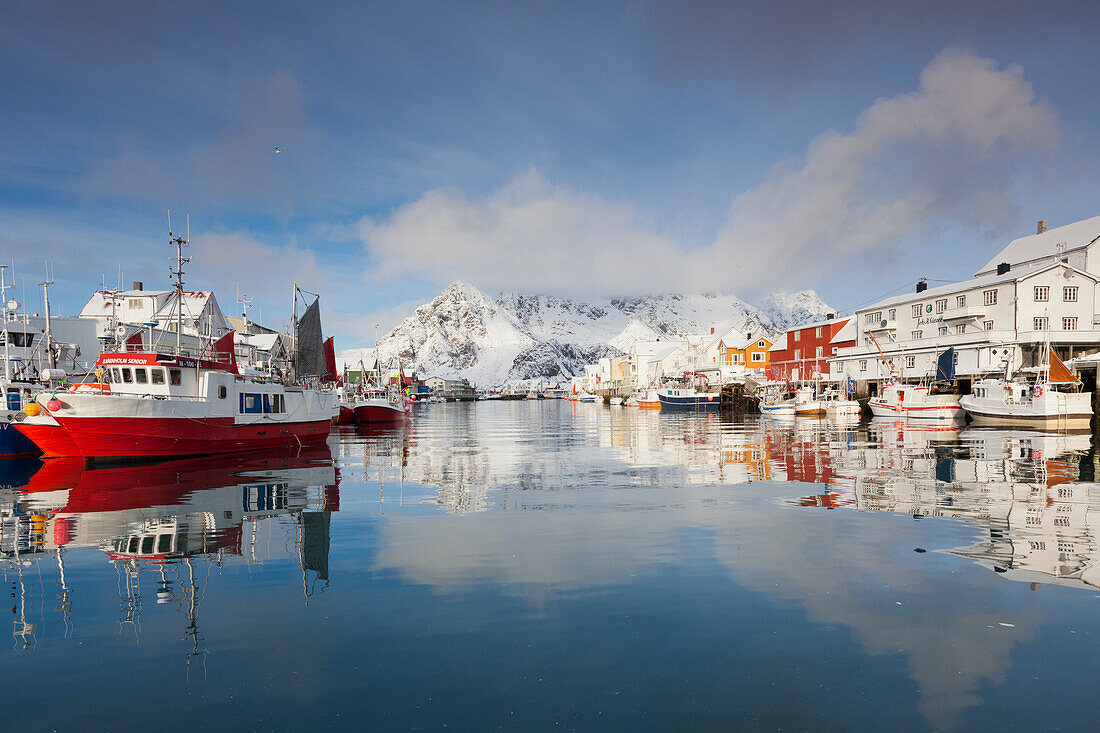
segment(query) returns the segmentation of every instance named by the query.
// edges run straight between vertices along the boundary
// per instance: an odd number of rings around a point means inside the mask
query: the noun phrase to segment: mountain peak
[[[564,380],[583,372],[583,366],[601,357],[626,352],[635,339],[677,339],[685,333],[722,332],[732,326],[756,333],[785,329],[798,323],[821,319],[831,309],[812,291],[773,293],[756,308],[733,295],[668,293],[652,296],[624,298],[569,299],[547,294],[505,292],[495,300],[473,285],[457,279],[382,338],[378,346],[380,362],[412,364],[418,376],[465,377],[479,387],[498,386],[508,381],[538,377],[552,381]]]

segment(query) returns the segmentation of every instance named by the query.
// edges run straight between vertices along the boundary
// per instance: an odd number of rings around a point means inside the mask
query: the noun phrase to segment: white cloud
[[[860,115],[852,132],[826,132],[811,142],[802,161],[780,163],[765,181],[733,198],[728,218],[709,246],[691,252],[628,205],[551,185],[532,169],[493,195],[475,196],[456,189],[434,189],[382,219],[362,219],[359,233],[384,273],[424,273],[445,282],[459,277],[489,289],[530,289],[566,293],[621,293],[710,289],[746,293],[810,285],[853,257],[885,261],[905,239],[952,221],[977,230],[996,229],[1013,216],[1016,179],[1040,154],[1057,146],[1060,131],[1055,113],[1038,99],[1019,66],[999,68],[995,61],[957,50],[942,53],[924,70],[915,92],[878,100]]]
[[[567,293],[615,290],[627,291],[651,288],[656,280],[653,269],[656,265],[667,275],[675,273],[678,263],[664,260],[675,247],[673,239],[656,233],[631,207],[549,185],[538,172],[532,169],[492,196],[476,197],[455,189],[436,189],[403,206],[382,222],[366,218],[360,222],[360,232],[384,273],[420,272],[425,270],[444,280],[465,279],[487,288],[538,289]]]

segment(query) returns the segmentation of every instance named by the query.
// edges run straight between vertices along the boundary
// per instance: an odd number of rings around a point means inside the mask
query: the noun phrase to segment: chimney
[[[920,293],[927,290],[927,283],[926,278],[921,277],[916,286],[916,293]]]
[[[1037,234],[1041,234],[1047,232],[1047,224],[1046,220],[1039,220],[1037,226]]]
[[[826,314],[826,320],[833,320],[836,315],[837,314],[831,312]]]
[[[715,332],[715,328],[716,327],[712,326],[710,328],[710,333],[712,336]]]
[[[132,286],[133,291],[143,291],[143,282],[139,281],[133,281]]]
[[[1009,272],[1011,267],[1010,263],[1000,263],[997,267],[996,275],[1003,275]]]

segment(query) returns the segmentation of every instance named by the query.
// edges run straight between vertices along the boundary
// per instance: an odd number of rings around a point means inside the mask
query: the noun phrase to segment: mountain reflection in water
[[[211,705],[202,722],[220,727],[366,724],[384,727],[677,727],[690,726],[948,728],[1039,725],[1081,727],[1093,713],[1072,687],[1096,655],[1100,499],[1091,436],[871,422],[789,421],[651,412],[555,401],[420,405],[406,424],[335,429],[327,447],[290,454],[251,454],[92,470],[64,461],[0,463],[0,548],[13,602],[13,643],[2,668],[10,680],[47,668],[85,707],[58,712],[50,727],[101,721],[113,708],[94,666],[104,659],[145,672],[133,683],[168,709],[189,710],[185,698],[198,694]]]

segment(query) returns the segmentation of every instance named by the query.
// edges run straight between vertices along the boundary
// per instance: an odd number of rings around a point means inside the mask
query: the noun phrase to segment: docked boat
[[[1022,425],[1052,429],[1080,429],[1089,427],[1093,413],[1091,394],[1079,391],[1080,382],[1048,346],[1047,363],[1035,380],[1002,378],[980,380],[973,386],[972,393],[960,398],[960,404],[972,418],[975,425]]]
[[[705,410],[718,409],[720,402],[720,395],[716,393],[702,392],[692,387],[671,387],[658,389],[657,394],[662,410]]]
[[[655,389],[650,389],[637,399],[637,406],[641,409],[652,409],[657,410],[661,409],[661,402]]]
[[[623,399],[617,396],[610,398],[609,403],[612,406],[623,406]]]
[[[930,384],[921,384],[915,385],[896,382],[884,386],[882,394],[869,400],[868,405],[874,416],[910,419],[939,420],[960,420],[964,418],[965,412],[959,402],[959,395],[941,388],[941,385],[953,383],[955,378],[954,357],[954,348],[948,348],[937,359],[935,381]]]
[[[358,398],[354,405],[353,412],[355,422],[360,424],[367,423],[392,422],[404,420],[411,409],[410,405],[403,395],[395,390],[385,390],[380,388],[366,389]]]
[[[826,414],[825,403],[817,398],[814,387],[808,386],[803,386],[796,390],[794,398],[794,412],[796,416],[805,417],[822,416]]]
[[[577,397],[577,402],[588,403],[594,403],[601,399],[601,398],[596,395],[591,394],[587,393],[580,393]]]
[[[959,394],[932,392],[932,386],[895,383],[884,386],[882,394],[869,400],[868,405],[874,416],[909,419],[952,420],[961,419],[965,413],[960,404]]]
[[[830,390],[823,393],[817,397],[817,401],[823,404],[826,416],[831,418],[854,417],[858,417],[861,412],[861,407],[858,401],[852,400],[838,391]]]
[[[324,441],[328,434],[333,406],[333,392],[240,377],[235,366],[231,334],[221,341],[217,360],[172,356],[151,352],[104,352],[96,365],[103,381],[37,395],[35,404],[26,406],[27,419],[15,426],[33,441],[37,436],[53,456],[75,455],[89,459],[109,459],[199,455],[295,446]],[[46,420],[30,420],[43,415],[51,417],[70,439],[71,447]]]
[[[758,409],[762,414],[774,417],[793,417],[795,414],[795,401],[792,399],[786,399],[779,392],[769,391],[761,395],[758,402]]]

